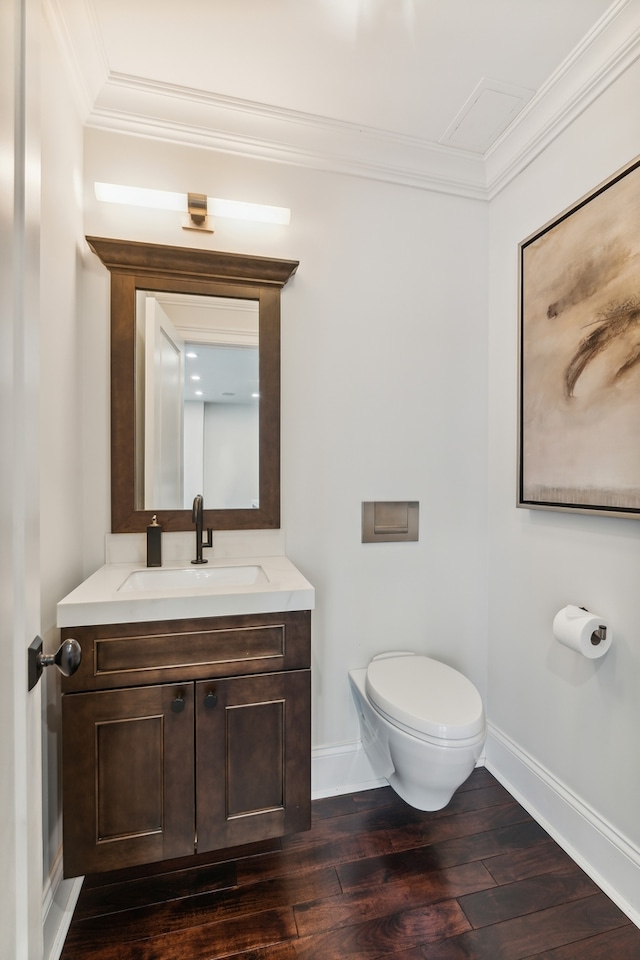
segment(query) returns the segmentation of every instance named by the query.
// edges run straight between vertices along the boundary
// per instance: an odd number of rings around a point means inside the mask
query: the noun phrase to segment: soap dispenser
[[[153,515],[151,524],[147,525],[147,567],[160,567],[162,563],[161,556],[161,541],[162,527],[157,521],[157,516]]]

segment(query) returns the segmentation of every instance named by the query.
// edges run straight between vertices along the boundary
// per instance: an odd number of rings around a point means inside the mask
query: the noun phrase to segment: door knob
[[[49,655],[42,654],[43,642],[41,637],[37,636],[30,645],[28,651],[28,689],[31,690],[36,685],[42,674],[44,667],[55,665],[64,676],[68,677],[76,672],[81,662],[82,654],[81,647],[77,640],[70,638],[66,639],[59,647],[55,654]]]
[[[177,713],[183,712],[185,708],[185,699],[182,693],[172,700],[171,704],[171,708],[172,712]]]
[[[209,708],[213,708],[217,705],[218,699],[216,695],[212,690],[205,696],[204,703],[205,707]]]

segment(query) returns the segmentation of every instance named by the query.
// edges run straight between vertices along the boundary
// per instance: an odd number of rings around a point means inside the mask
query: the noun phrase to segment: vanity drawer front
[[[170,681],[274,672],[282,670],[308,668],[310,664],[310,611],[300,611],[291,613],[200,620],[106,625],[63,629],[61,638],[75,637],[82,646],[82,662],[76,674],[63,680],[63,692],[71,692],[88,689],[100,689]]]

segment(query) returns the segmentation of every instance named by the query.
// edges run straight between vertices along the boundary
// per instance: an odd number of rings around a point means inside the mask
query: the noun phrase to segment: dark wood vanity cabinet
[[[132,624],[121,624],[62,629],[62,640],[74,636],[82,646],[82,663],[75,676],[63,679],[63,816],[65,877],[88,874],[192,855],[308,829],[310,825],[310,611],[292,613]]]

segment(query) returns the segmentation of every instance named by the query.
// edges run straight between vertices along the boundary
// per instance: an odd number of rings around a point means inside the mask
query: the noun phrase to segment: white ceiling
[[[87,125],[237,154],[326,169],[482,199],[491,196],[532,159],[532,154],[606,87],[616,73],[637,56],[640,45],[640,0],[44,0],[56,35],[62,42]]]
[[[483,77],[535,93],[610,6],[610,0],[178,0],[92,0],[109,70],[224,96],[438,142]]]
[[[254,404],[259,393],[258,326],[258,300],[251,300],[178,294],[154,291],[147,294],[156,301],[174,329],[168,334],[173,343],[182,342],[184,346],[184,400],[205,403],[228,404]]]
[[[368,167],[370,175],[419,180],[428,165],[445,190],[447,177],[480,184],[473,163],[479,160],[526,105],[558,77],[632,0],[433,0],[48,0],[82,94],[88,124],[302,163],[324,155],[325,166]]]

